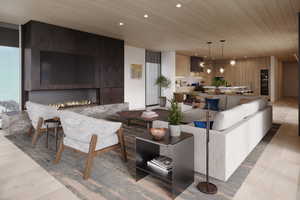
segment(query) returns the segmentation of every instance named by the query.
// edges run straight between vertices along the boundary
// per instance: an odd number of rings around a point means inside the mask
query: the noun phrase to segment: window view
[[[19,48],[14,47],[0,46],[0,114],[4,112],[12,112],[17,111],[19,110],[20,100],[20,81],[19,52]]]

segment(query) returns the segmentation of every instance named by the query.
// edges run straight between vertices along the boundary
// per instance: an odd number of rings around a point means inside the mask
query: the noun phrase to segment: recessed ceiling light
[[[183,5],[179,3],[177,4],[176,5],[177,8],[181,8],[182,6]]]
[[[119,22],[119,26],[124,26],[124,23],[123,22]]]
[[[146,14],[145,13],[144,18],[148,18],[149,16],[150,15]]]

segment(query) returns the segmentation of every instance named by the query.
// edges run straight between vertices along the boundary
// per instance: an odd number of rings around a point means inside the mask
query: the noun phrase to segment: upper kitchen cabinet
[[[203,69],[200,64],[201,64],[202,61],[203,63],[203,58],[194,56],[191,56],[191,72],[203,72]]]

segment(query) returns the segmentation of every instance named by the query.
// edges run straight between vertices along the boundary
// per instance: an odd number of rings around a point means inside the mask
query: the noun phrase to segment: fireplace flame
[[[63,109],[73,107],[84,106],[91,105],[94,103],[90,100],[84,100],[80,101],[72,101],[61,103],[53,104],[49,104],[49,106],[55,107],[55,108],[59,110],[59,109]]]

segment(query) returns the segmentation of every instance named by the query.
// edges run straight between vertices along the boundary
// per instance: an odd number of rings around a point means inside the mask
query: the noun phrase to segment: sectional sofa
[[[209,150],[210,156],[209,160],[210,168],[210,176],[223,181],[227,181],[230,177],[261,140],[272,126],[272,108],[265,99],[258,97],[252,97],[225,95],[218,95],[213,98],[220,98],[220,106],[223,111],[217,112],[210,112],[214,122],[213,125],[212,130],[210,130],[210,146]],[[180,126],[182,131],[192,133],[195,138],[195,170],[200,173],[205,174],[206,172],[206,129],[195,127],[192,123]],[[205,120],[205,110],[201,109],[192,109],[184,108],[183,114],[188,123],[194,120]],[[239,104],[241,100],[247,98],[253,100],[247,103]],[[166,122],[160,122],[162,124],[166,126]],[[154,123],[159,124],[158,121]]]

